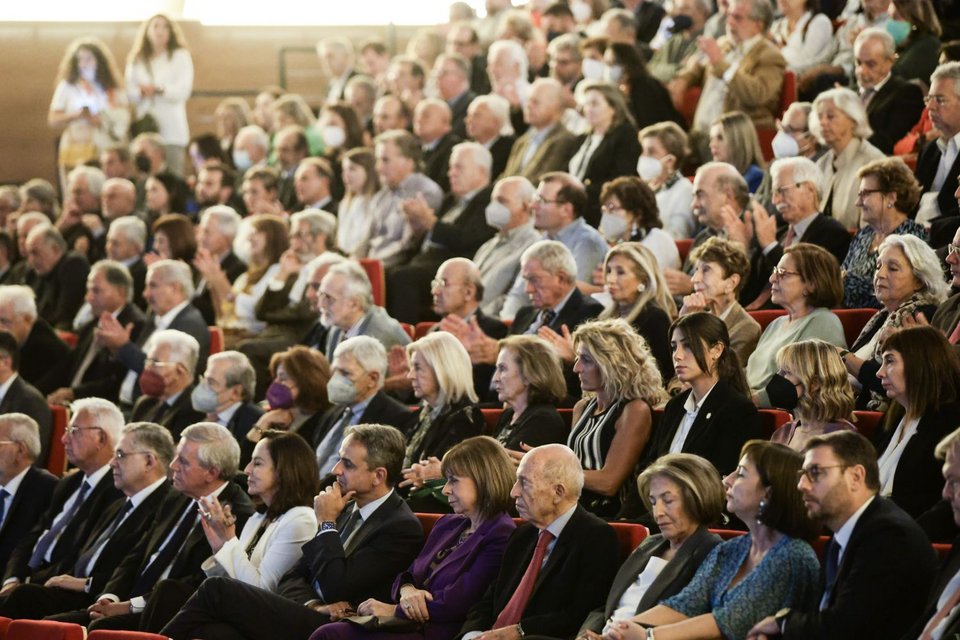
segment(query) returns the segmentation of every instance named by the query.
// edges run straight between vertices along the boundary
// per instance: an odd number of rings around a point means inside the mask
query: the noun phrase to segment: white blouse
[[[228,323],[231,328],[243,329],[253,333],[260,332],[266,327],[266,323],[256,318],[256,305],[265,293],[271,280],[280,268],[280,263],[273,263],[264,274],[250,290],[246,292],[248,278],[247,273],[241,274],[234,283],[232,290],[235,294],[234,307],[234,313],[235,319]]]
[[[899,424],[886,449],[878,460],[881,490],[880,495],[887,497],[892,495],[895,474],[901,457],[909,441],[916,433],[920,419],[916,418],[908,421],[904,417]]]
[[[781,52],[787,63],[788,68],[795,72],[801,72],[830,59],[833,51],[833,28],[831,20],[823,14],[812,15],[808,10],[797,22],[792,31],[788,31],[787,18],[783,17],[775,20],[771,28],[771,34],[776,44],[781,47]]]
[[[132,64],[127,65],[125,75],[128,97],[136,109],[136,117],[139,118],[149,112],[156,118],[160,134],[167,145],[188,146],[190,136],[185,105],[193,90],[194,69],[190,52],[183,48],[179,48],[171,56],[161,55],[152,59],[148,67],[139,59]],[[150,84],[163,89],[163,95],[155,95],[149,98],[141,97],[140,86]]]

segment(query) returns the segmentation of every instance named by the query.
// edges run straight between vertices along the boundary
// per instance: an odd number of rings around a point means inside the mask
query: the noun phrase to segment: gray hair
[[[308,225],[310,233],[315,236],[322,234],[326,236],[328,248],[331,247],[336,235],[337,223],[336,217],[331,213],[321,209],[313,208],[306,208],[299,212],[292,214],[290,218],[290,230],[295,233],[300,223],[303,222]]]
[[[576,261],[570,249],[560,242],[552,240],[539,240],[526,249],[521,256],[521,269],[530,259],[536,259],[544,270],[558,276],[562,273],[570,283],[575,282],[577,275],[577,268]]]
[[[824,180],[822,172],[816,164],[808,158],[800,156],[796,157],[782,158],[775,161],[770,167],[771,179],[775,183],[781,173],[786,170],[792,170],[792,183],[797,184],[811,183],[814,186],[818,200],[822,196],[823,184]]]
[[[208,422],[199,422],[188,427],[182,432],[181,439],[187,441],[197,443],[197,457],[201,466],[206,469],[218,468],[220,472],[219,477],[222,480],[230,480],[238,472],[240,453],[240,448],[236,439],[228,429],[216,423]]]
[[[483,169],[489,179],[492,169],[492,156],[490,151],[483,145],[477,142],[469,141],[456,144],[451,151],[451,156],[459,151],[468,152],[472,157],[473,162],[478,166]]]
[[[580,37],[573,33],[565,33],[553,39],[548,45],[547,50],[549,56],[554,57],[561,52],[565,52],[571,54],[578,62],[582,60],[582,54],[580,51]]]
[[[450,333],[443,331],[435,331],[405,346],[409,361],[417,352],[433,372],[439,389],[437,407],[459,402],[465,398],[474,404],[478,401],[473,382],[473,371],[469,355],[462,343]]]
[[[949,80],[953,81],[954,91],[957,96],[960,96],[960,62],[948,62],[937,67],[932,74],[930,79],[931,85],[938,80],[942,81]]]
[[[515,132],[510,119],[510,105],[508,99],[496,94],[486,94],[475,97],[471,104],[475,104],[479,106],[486,106],[496,118],[500,121],[501,125],[499,133],[502,136],[507,135],[511,135]]]
[[[625,30],[629,30],[636,33],[637,27],[637,20],[635,16],[631,11],[621,8],[612,8],[604,12],[600,18],[600,23],[605,26],[611,23],[615,23],[619,31]]]
[[[941,460],[945,460],[950,453],[955,456],[960,455],[960,428],[958,428],[939,441],[935,448],[934,454],[936,459]]]
[[[343,341],[336,348],[334,352],[334,358],[342,356],[351,356],[365,372],[375,371],[379,373],[378,389],[383,387],[387,372],[388,362],[386,350],[382,343],[378,340],[369,336],[359,335]]]
[[[527,55],[522,45],[513,40],[497,40],[490,45],[487,56],[488,66],[491,66],[498,56],[504,54],[508,56],[511,62],[519,68],[518,74],[520,79],[527,79],[529,71],[529,64]]]
[[[865,29],[859,33],[854,42],[854,51],[857,51],[867,40],[877,40],[883,45],[885,58],[892,59],[896,56],[896,46],[894,38],[884,28],[871,27]]]
[[[774,16],[773,9],[773,5],[767,0],[730,0],[731,7],[735,4],[749,3],[750,7],[750,11],[749,15],[750,19],[758,21],[762,23],[764,32],[770,29]]]
[[[346,296],[355,300],[365,312],[374,305],[371,282],[364,268],[354,261],[344,261],[333,265],[329,268],[324,278],[336,274],[344,277],[346,286]]]
[[[67,177],[68,185],[73,183],[78,177],[82,177],[86,178],[88,190],[99,199],[107,176],[99,168],[87,165],[78,165],[70,171]]]
[[[853,136],[865,140],[872,136],[873,131],[869,124],[865,108],[859,96],[849,88],[835,88],[820,93],[813,102],[813,112],[817,112],[820,105],[826,102],[831,102],[839,110],[855,122]],[[822,136],[822,132],[819,121],[819,117],[811,117],[808,124],[812,133],[821,144],[826,144]]]
[[[4,285],[0,287],[0,306],[11,304],[13,314],[26,317],[35,320],[37,316],[35,293],[33,289],[24,285]]]
[[[112,448],[120,439],[122,430],[125,423],[123,415],[117,406],[113,402],[100,398],[90,397],[76,400],[71,404],[70,412],[74,417],[83,412],[89,414],[94,420],[96,424],[107,436]]]
[[[216,223],[218,231],[222,234],[231,238],[235,238],[238,232],[242,218],[234,208],[227,205],[215,205],[207,208],[201,216],[200,222],[213,218]]]
[[[125,294],[125,298],[128,303],[132,300],[134,286],[132,277],[126,266],[119,262],[107,259],[96,262],[91,268],[90,273],[91,277],[94,273],[102,273],[108,284],[122,290]]]
[[[378,88],[375,80],[369,76],[365,75],[355,75],[348,80],[345,86],[345,92],[349,93],[358,88],[360,88],[367,93],[372,103],[376,100],[378,92]]]
[[[14,412],[0,415],[0,426],[7,426],[9,430],[8,437],[10,441],[24,444],[31,461],[35,461],[41,455],[41,444],[38,423],[31,417],[25,414]]]
[[[175,444],[168,428],[149,422],[134,422],[126,425],[122,430],[121,436],[130,435],[137,450],[151,452],[165,470],[168,469],[175,455]]]
[[[327,49],[331,49],[338,50],[342,53],[347,54],[349,60],[353,61],[355,54],[352,42],[348,38],[340,36],[333,36],[319,40],[316,45],[316,50],[319,56]]]
[[[133,216],[123,216],[113,220],[110,225],[109,230],[112,231],[116,230],[117,233],[122,235],[125,239],[139,247],[142,252],[146,245],[147,232],[146,225],[140,218]]]
[[[945,279],[940,260],[936,253],[926,242],[915,236],[905,234],[887,236],[878,248],[878,255],[888,248],[899,247],[912,267],[914,276],[922,282],[929,296],[938,304],[942,303],[949,294],[950,288]]]
[[[435,68],[439,68],[439,66],[448,61],[453,63],[462,76],[464,80],[469,81],[472,71],[472,67],[471,62],[461,55],[456,53],[441,53],[436,59],[434,64]]]
[[[199,344],[196,338],[182,331],[171,329],[167,329],[152,333],[143,348],[144,352],[148,354],[162,345],[168,346],[170,350],[170,361],[182,364],[187,368],[192,377],[196,372],[196,368],[199,357]]]
[[[232,350],[218,353],[210,356],[208,360],[207,369],[216,362],[223,361],[230,363],[224,374],[225,386],[241,385],[243,389],[243,400],[247,402],[252,401],[255,391],[256,373],[247,356],[241,352]]]
[[[270,140],[269,135],[259,126],[254,124],[242,127],[236,135],[235,140],[239,140],[243,138],[247,138],[265,152],[269,151],[270,145]]]
[[[156,273],[161,280],[168,284],[179,284],[185,297],[188,300],[192,299],[194,294],[194,285],[191,271],[189,266],[184,262],[176,260],[164,259],[153,263],[148,267],[147,274],[148,280],[152,273]]]
[[[530,180],[523,176],[510,176],[499,179],[496,184],[509,184],[516,183],[519,185],[517,189],[517,194],[522,202],[528,204],[533,202],[537,194],[536,187]]]
[[[309,261],[304,268],[304,273],[308,279],[319,269],[341,263],[348,262],[347,258],[337,253],[331,252],[326,252]]]
[[[782,121],[785,121],[790,113],[796,111],[801,111],[807,120],[808,125],[807,126],[809,130],[810,115],[812,111],[812,103],[798,101],[790,104],[785,111]]]
[[[26,239],[27,243],[31,243],[38,238],[48,247],[57,249],[62,254],[67,252],[68,248],[63,236],[59,230],[51,225],[38,225],[31,230]]]
[[[17,218],[16,223],[16,230],[19,235],[23,235],[26,228],[30,225],[42,225],[51,226],[50,218],[44,213],[37,211],[30,211],[24,213]]]

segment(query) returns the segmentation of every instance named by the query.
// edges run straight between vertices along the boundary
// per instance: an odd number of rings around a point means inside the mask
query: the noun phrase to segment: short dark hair
[[[406,449],[405,439],[402,433],[392,426],[376,424],[358,424],[347,429],[344,437],[351,437],[365,447],[367,453],[366,458],[369,471],[383,466],[387,473],[386,483],[390,486],[394,486],[402,480],[402,470]]]
[[[586,213],[588,209],[588,199],[586,190],[579,180],[568,173],[560,171],[556,171],[546,173],[540,177],[540,181],[548,184],[556,182],[561,184],[561,187],[557,193],[556,198],[559,204],[571,204],[576,218],[583,217]]]
[[[0,357],[7,356],[11,357],[13,371],[18,371],[20,362],[20,347],[12,333],[5,331],[0,331]]]
[[[824,446],[829,448],[842,464],[848,467],[860,465],[865,469],[865,486],[873,491],[879,491],[880,487],[879,473],[876,450],[871,442],[867,438],[855,431],[843,430],[810,438],[804,446],[804,453],[818,447]]]
[[[601,204],[612,197],[616,197],[625,211],[635,217],[639,227],[645,231],[654,228],[662,228],[656,196],[650,187],[640,178],[636,176],[622,176],[605,183],[602,187],[600,197]]]
[[[763,440],[749,440],[742,446],[740,458],[747,457],[756,467],[762,484],[770,490],[770,496],[758,518],[761,523],[788,536],[799,538],[809,541],[818,537],[821,528],[808,515],[802,499],[802,495],[797,486],[799,473],[802,468],[803,456],[788,446]]]
[[[574,16],[572,10],[566,2],[552,2],[543,12],[542,16],[547,16],[561,18],[573,18]]]
[[[487,519],[508,511],[512,503],[510,492],[515,480],[515,469],[503,446],[499,442],[488,436],[476,436],[465,440],[451,447],[443,457],[441,464],[441,472],[444,476],[453,475],[469,478],[475,483],[477,491],[477,505],[482,519]]]
[[[290,509],[297,506],[312,506],[314,497],[319,491],[319,471],[315,453],[308,443],[297,434],[288,431],[268,430],[261,434],[261,441],[266,441],[266,446],[272,460],[277,480],[277,490],[271,504],[266,510],[267,519],[275,519]]]
[[[906,327],[893,333],[883,342],[882,351],[894,350],[900,353],[903,361],[904,373],[910,417],[915,418],[920,417],[931,411],[960,398],[960,361],[953,347],[941,331],[931,326]]]
[[[235,169],[229,165],[216,159],[207,159],[200,169],[209,172],[218,172],[221,176],[221,188],[227,188],[234,189],[237,177],[237,173]]]

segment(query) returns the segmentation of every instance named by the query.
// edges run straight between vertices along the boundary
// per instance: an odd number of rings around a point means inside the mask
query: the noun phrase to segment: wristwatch
[[[519,637],[522,638],[526,635],[520,623],[518,622],[515,626],[517,632]]]
[[[336,530],[336,523],[333,521],[321,521],[319,532],[323,532],[331,530]]]

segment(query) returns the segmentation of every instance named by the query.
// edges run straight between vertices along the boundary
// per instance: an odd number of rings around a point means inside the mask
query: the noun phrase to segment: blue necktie
[[[106,544],[119,527],[133,507],[131,500],[127,499],[124,505],[108,528],[99,535],[93,545],[89,546],[86,551],[82,553],[75,564],[74,575],[80,577],[85,577],[89,575],[88,566]]]
[[[131,597],[140,596],[150,591],[169,565],[171,565],[192,530],[196,526],[198,513],[198,502],[191,501],[181,518],[173,534],[167,538],[166,543],[162,545],[153,561],[146,566],[142,571],[130,593]]]
[[[90,489],[88,482],[85,479],[80,486],[79,493],[68,511],[39,539],[29,560],[28,565],[31,569],[36,569],[42,565],[48,552],[56,543],[60,535],[63,531],[70,523],[83,503]]]
[[[6,499],[11,494],[4,489],[0,489],[0,525],[1,527],[5,519],[6,511]]]
[[[821,611],[828,606],[831,598],[833,589],[837,578],[839,559],[840,546],[832,537],[827,544],[826,554],[824,595],[821,600]]]

